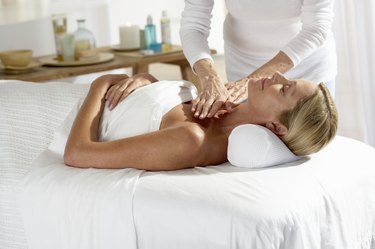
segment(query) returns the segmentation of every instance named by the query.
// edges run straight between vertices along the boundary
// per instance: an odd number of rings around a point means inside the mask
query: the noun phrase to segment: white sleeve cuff
[[[194,65],[196,62],[202,59],[209,59],[212,63],[213,64],[214,62],[212,56],[209,54],[203,52],[193,57],[189,60],[189,63],[194,74],[197,75],[196,71],[195,73]]]
[[[294,52],[292,48],[290,47],[284,47],[284,48],[280,50],[285,53],[290,59],[293,63],[293,67],[295,67],[301,62],[301,58],[298,55],[298,53]]]

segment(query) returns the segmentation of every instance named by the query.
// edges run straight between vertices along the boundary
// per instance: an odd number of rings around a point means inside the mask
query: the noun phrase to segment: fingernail
[[[201,113],[200,118],[203,119],[204,117],[203,113],[202,115]]]

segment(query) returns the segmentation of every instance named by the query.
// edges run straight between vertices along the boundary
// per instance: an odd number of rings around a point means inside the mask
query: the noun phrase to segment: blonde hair
[[[334,137],[336,133],[338,124],[338,115],[336,107],[329,91],[323,83],[320,83],[317,90],[310,96],[301,100],[293,109],[285,112],[281,115],[280,120],[288,129],[287,134],[282,139],[284,142],[295,155],[302,156],[317,152],[328,144]]]

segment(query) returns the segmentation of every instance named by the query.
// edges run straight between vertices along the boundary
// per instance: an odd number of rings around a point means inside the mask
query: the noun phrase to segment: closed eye
[[[290,85],[291,84],[284,84],[282,88],[279,90],[283,93],[284,93],[289,89]]]
[[[284,84],[283,87],[281,87],[280,91],[284,93],[287,89],[288,91],[288,85]]]

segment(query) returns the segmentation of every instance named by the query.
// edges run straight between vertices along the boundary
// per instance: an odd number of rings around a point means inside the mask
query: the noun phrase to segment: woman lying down
[[[331,141],[337,131],[337,112],[333,101],[326,87],[322,84],[318,84],[302,79],[290,80],[279,73],[275,73],[272,78],[248,79],[248,101],[235,106],[229,111],[223,110],[210,119],[197,119],[191,109],[195,90],[192,84],[187,82],[158,82],[151,74],[142,74],[131,77],[124,75],[107,75],[100,77],[93,82],[73,124],[65,149],[64,162],[70,166],[84,168],[92,167],[97,168],[134,168],[153,171],[166,170],[174,170],[198,166],[217,165],[227,161],[228,137],[234,128],[242,124],[255,124],[265,126],[279,137],[295,155],[306,155],[318,151]],[[138,102],[129,113],[127,119],[132,125],[124,126],[127,135],[120,139],[110,141],[99,137],[99,130],[105,129],[109,124],[101,124],[104,108],[108,112],[112,112],[128,100]]]

